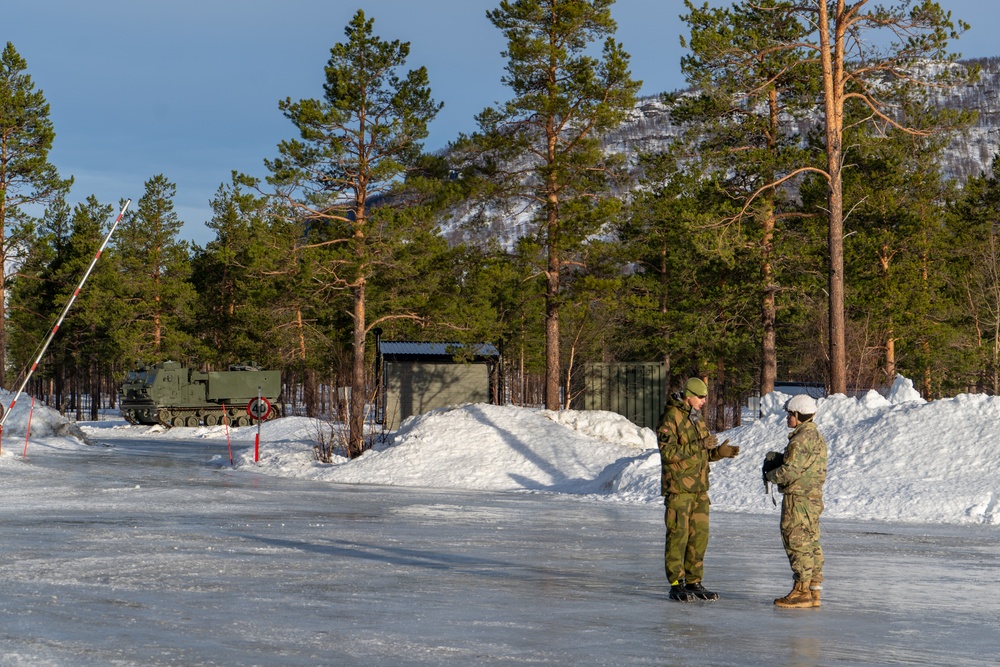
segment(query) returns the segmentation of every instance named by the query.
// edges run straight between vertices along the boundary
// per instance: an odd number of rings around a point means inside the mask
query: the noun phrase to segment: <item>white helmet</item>
[[[791,413],[797,413],[803,415],[815,415],[817,411],[817,403],[813,398],[806,394],[799,394],[792,397],[785,405],[786,412]]]

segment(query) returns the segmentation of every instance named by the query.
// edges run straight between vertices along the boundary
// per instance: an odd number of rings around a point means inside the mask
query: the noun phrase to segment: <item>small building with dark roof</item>
[[[496,403],[500,354],[493,344],[431,343],[379,340],[377,346],[376,374],[379,380],[378,420],[388,430],[395,430],[405,418],[438,408],[467,403]]]

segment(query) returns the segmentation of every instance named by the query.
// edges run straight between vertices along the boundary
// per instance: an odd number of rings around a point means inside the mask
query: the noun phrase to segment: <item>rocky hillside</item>
[[[966,135],[955,139],[947,157],[945,172],[948,177],[963,180],[988,168],[1000,146],[1000,57],[969,61],[981,66],[981,78],[976,84],[959,88],[941,97],[941,103],[951,108],[974,109],[978,111],[978,122]],[[639,101],[627,122],[607,137],[609,148],[633,156],[641,152],[654,151],[678,133],[678,128],[671,121],[669,106],[657,98],[646,98]]]
[[[981,76],[979,82],[973,85],[960,88],[945,98],[943,102],[953,108],[974,109],[978,111],[978,121],[965,137],[956,138],[949,153],[946,169],[948,175],[959,180],[964,180],[971,175],[976,175],[989,168],[995,155],[1000,148],[1000,78],[1000,56],[970,61],[981,65]]]
[[[978,111],[978,121],[965,135],[955,138],[945,159],[944,172],[947,177],[962,181],[989,168],[995,155],[1000,149],[1000,57],[967,61],[981,66],[980,80],[975,84],[953,90],[941,97],[941,103],[951,108],[974,109]],[[642,152],[654,152],[658,149],[665,148],[671,139],[679,134],[680,128],[672,122],[669,105],[657,97],[640,99],[624,124],[606,136],[605,141],[608,150],[623,153],[633,160]],[[471,211],[456,211],[455,224],[444,232],[452,240],[479,240],[492,239],[508,247],[530,228],[530,206],[488,216],[472,232],[466,224],[471,218]]]

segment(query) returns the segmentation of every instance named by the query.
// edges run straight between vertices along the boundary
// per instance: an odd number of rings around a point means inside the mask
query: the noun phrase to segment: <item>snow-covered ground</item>
[[[256,463],[253,448],[237,452],[234,467],[259,473],[338,483],[390,485],[445,489],[545,492],[593,496],[611,501],[659,503],[660,465],[653,431],[638,427],[615,413],[590,411],[552,411],[471,403],[410,418],[384,443],[354,460],[340,458],[329,464],[316,462],[313,448],[328,426],[307,418],[285,418],[262,425]],[[829,446],[829,471],[825,494],[826,516],[831,518],[957,524],[1000,524],[1000,397],[968,395],[925,403],[907,379],[899,376],[886,399],[874,391],[859,399],[839,395],[819,400],[817,423]],[[751,513],[773,512],[772,498],[765,496],[759,468],[766,451],[784,449],[788,432],[782,407],[788,396],[776,392],[763,398],[763,417],[719,434],[742,448],[738,458],[713,464],[711,498],[715,510]],[[223,426],[167,430],[156,427],[132,427],[121,425],[115,437],[232,439],[243,444],[257,437],[255,426],[228,430]],[[36,406],[32,420],[32,438],[45,439],[51,446],[72,447],[77,441],[57,412]],[[7,444],[14,437],[24,438],[29,406],[21,399],[6,424],[2,466],[20,450]]]
[[[135,427],[116,420],[70,425],[48,408],[34,407],[29,440],[25,439],[31,401],[21,399],[5,425],[0,463],[0,666],[303,665],[672,665],[676,667],[795,665],[994,665],[1000,610],[996,587],[1000,550],[993,494],[997,488],[997,399],[970,395],[924,404],[901,378],[887,400],[873,394],[859,400],[835,397],[820,402],[819,424],[830,444],[831,462],[823,528],[827,581],[821,610],[779,611],[770,602],[789,589],[791,576],[778,533],[777,510],[764,494],[758,467],[765,451],[784,447],[783,396],[766,397],[767,417],[723,434],[742,446],[739,458],[714,464],[712,539],[706,559],[706,584],[723,595],[718,603],[682,605],[668,601],[662,568],[663,512],[658,495],[659,463],[652,434],[610,413],[539,411],[477,404],[409,419],[390,441],[356,460],[317,464],[312,450],[325,424],[289,417],[263,425],[255,463],[256,427],[191,429]]]

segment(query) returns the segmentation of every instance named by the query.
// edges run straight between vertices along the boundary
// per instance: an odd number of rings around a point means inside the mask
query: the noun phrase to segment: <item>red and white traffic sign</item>
[[[271,411],[271,404],[266,398],[260,397],[252,399],[248,402],[246,411],[251,418],[262,421],[267,419]]]

